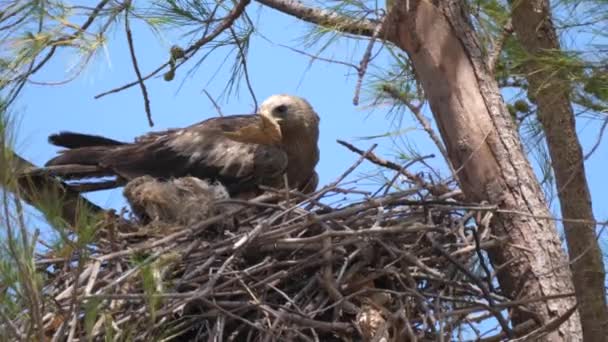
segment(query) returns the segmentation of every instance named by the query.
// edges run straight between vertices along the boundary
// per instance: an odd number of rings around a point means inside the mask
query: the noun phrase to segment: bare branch
[[[502,33],[499,40],[493,44],[493,50],[489,54],[487,58],[487,65],[491,73],[494,73],[498,61],[504,44],[508,37],[513,33],[513,27],[510,18],[507,23],[504,25]]]
[[[103,8],[110,1],[108,0],[101,0],[96,6],[87,19],[80,28],[73,36],[80,34],[86,30],[87,30],[89,26],[93,23],[95,19],[99,14]]]
[[[429,185],[418,175],[412,173],[406,170],[400,165],[391,161],[382,158],[370,151],[366,152],[358,148],[351,144],[341,140],[337,140],[337,142],[352,151],[362,156],[369,161],[379,166],[394,170],[405,176],[415,184],[420,187],[426,186],[433,195],[437,196],[441,196],[452,192],[447,186],[443,184]],[[452,194],[456,197],[460,197],[461,193],[459,192]]]
[[[126,9],[125,10],[125,30],[130,53],[134,70],[136,74],[141,90],[144,100],[144,106],[150,128],[154,126],[152,118],[150,106],[150,102],[146,86],[142,77],[139,67],[135,51],[131,29],[130,28],[128,15],[129,13],[130,0],[125,5]]]
[[[393,86],[389,85],[385,85],[382,87],[382,91],[389,95],[392,98],[406,105],[435,144],[444,158],[453,175],[456,176],[456,172],[450,160],[448,153],[439,136],[435,132],[431,126],[430,122],[422,115],[421,111],[419,106],[414,106],[411,101],[401,94],[398,89]]]
[[[377,26],[378,22],[364,18],[356,19],[341,15],[331,11],[319,8],[305,6],[302,2],[295,0],[255,0],[264,5],[284,13],[295,17],[310,23],[316,24],[327,28],[331,28],[340,32],[369,37],[373,37]]]
[[[329,63],[337,64],[353,68],[359,72],[359,67],[354,64],[338,60],[331,59],[322,57],[308,53],[302,50],[297,49],[286,45],[280,44],[278,46],[286,48],[292,51],[303,55],[311,58],[311,62],[309,63],[315,62],[313,61],[318,60]]]
[[[245,50],[234,29],[231,26],[229,29],[232,36],[237,47],[240,56],[241,64],[243,68],[243,72],[247,87],[250,94],[254,103],[254,111],[258,111],[258,102],[250,80],[246,57]]]
[[[476,276],[442,248],[434,239],[430,233],[426,233],[425,235],[435,250],[448,260],[461,272],[481,289],[488,302],[489,309],[501,326],[507,337],[511,338],[514,336],[513,332],[499,310],[495,306],[495,302],[491,295],[490,291],[484,283]]]
[[[174,67],[174,71],[180,66],[182,65],[190,58],[201,48],[206,44],[214,39],[231,26],[244,12],[246,7],[250,2],[250,0],[243,0],[238,3],[215,29],[209,35],[205,35],[185,50],[183,59],[179,64]],[[110,94],[119,92],[139,84],[139,80],[137,80],[99,94],[94,97],[96,100]],[[166,62],[150,73],[141,79],[144,81],[156,75],[165,68],[171,64],[171,61]]]
[[[588,160],[597,149],[602,141],[603,141],[603,136],[607,126],[608,126],[608,115],[604,120],[597,137],[596,141],[590,150],[586,155],[585,153],[584,160]]]
[[[359,102],[359,97],[363,79],[367,70],[371,58],[373,47],[379,35],[383,28],[384,21],[377,24],[375,29],[373,35],[370,40],[362,58],[358,70],[358,78],[355,90],[355,94],[353,100],[353,104],[356,106]]]
[[[207,90],[204,89],[203,91],[204,93],[212,103],[217,112],[220,117],[223,117],[224,115],[221,109],[221,108],[210,94]]]

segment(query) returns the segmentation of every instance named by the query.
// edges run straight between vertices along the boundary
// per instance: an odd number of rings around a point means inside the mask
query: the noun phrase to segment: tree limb
[[[336,30],[340,32],[353,34],[362,36],[373,37],[377,26],[379,22],[363,18],[359,19],[355,19],[324,9],[307,6],[301,2],[296,0],[256,0],[257,2],[269,7],[307,22]],[[380,32],[379,37],[382,37],[382,32]]]
[[[66,224],[73,227],[76,226],[83,212],[87,212],[93,214],[99,214],[105,212],[102,208],[86,199],[68,185],[62,182],[50,175],[41,173],[30,174],[26,171],[37,168],[37,167],[14,152],[9,150],[8,153],[9,166],[0,168],[0,175],[4,181],[12,177],[6,177],[7,168],[11,172],[18,178],[14,182],[9,181],[5,184],[0,184],[4,189],[14,193],[27,203],[38,209],[43,213],[47,213],[49,209],[49,204],[60,203],[59,213],[57,213]]]

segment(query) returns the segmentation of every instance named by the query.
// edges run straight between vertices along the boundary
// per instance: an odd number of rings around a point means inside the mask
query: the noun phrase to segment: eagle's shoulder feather
[[[105,155],[100,161],[100,166],[111,169],[124,178],[131,179],[145,174],[163,178],[179,177],[187,175],[202,178],[216,179],[227,185],[230,191],[240,191],[242,186],[254,184],[276,185],[276,181],[286,169],[288,160],[286,152],[278,146],[241,142],[225,136],[225,132],[236,132],[245,127],[258,124],[261,120],[255,116],[234,116],[213,118],[185,128],[151,133],[137,138],[135,143],[115,149],[114,153]]]

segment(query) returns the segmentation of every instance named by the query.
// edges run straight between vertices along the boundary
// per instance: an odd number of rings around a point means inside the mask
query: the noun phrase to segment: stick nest
[[[63,255],[40,255],[36,266],[46,272],[42,294],[44,331],[50,340],[220,341],[393,341],[451,339],[466,326],[491,318],[497,326],[498,308],[505,308],[509,302],[494,290],[484,263],[484,250],[498,244],[487,228],[492,213],[483,207],[462,205],[453,198],[460,193],[400,170],[401,176],[409,176],[407,190],[374,194],[337,187],[338,181],[310,195],[281,191],[272,192],[248,201],[230,199],[222,186],[191,178],[160,182],[148,177],[136,179],[124,188],[131,207],[131,215],[110,215],[98,225],[84,249],[73,249]]]

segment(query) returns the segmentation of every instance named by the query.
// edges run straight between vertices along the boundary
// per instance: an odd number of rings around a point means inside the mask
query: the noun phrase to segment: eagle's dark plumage
[[[284,183],[283,174],[287,175],[290,187],[311,192],[316,186],[317,176],[314,170],[319,157],[317,145],[319,118],[307,101],[298,97],[287,95],[275,95],[263,102],[257,115],[238,115],[212,118],[185,128],[150,133],[137,138],[131,144],[99,136],[68,132],[63,132],[49,136],[50,143],[67,148],[45,164],[48,171],[70,181],[89,181],[93,178],[115,176],[124,182],[146,175],[161,179],[189,176],[222,182],[231,195],[257,190],[258,184],[281,188]]]

